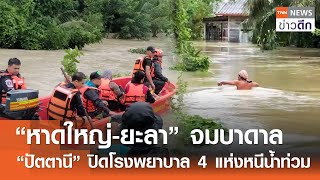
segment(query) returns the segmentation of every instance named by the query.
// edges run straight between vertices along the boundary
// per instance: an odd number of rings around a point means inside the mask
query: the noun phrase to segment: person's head
[[[112,75],[112,71],[110,70],[105,70],[102,75],[103,78],[111,80],[113,79]]]
[[[163,52],[161,49],[156,49],[154,56],[156,57],[159,62],[162,62]]]
[[[249,76],[248,75],[247,71],[245,70],[241,70],[238,74],[238,80],[241,81],[239,80],[248,81]]]
[[[93,84],[98,87],[99,86],[101,85],[101,79],[102,77],[98,71],[91,73],[90,76],[90,82],[91,80]]]
[[[145,73],[142,71],[136,71],[134,74],[133,78],[133,82],[136,83],[138,83],[143,84],[145,76]]]
[[[11,75],[15,75],[19,74],[21,63],[19,59],[15,58],[10,58],[12,59],[9,59],[8,63],[8,67],[7,69],[8,73],[13,74]]]
[[[155,52],[155,48],[151,46],[149,46],[148,48],[147,46],[146,54],[151,57],[153,57]]]
[[[86,75],[85,74],[81,72],[79,72],[75,73],[72,77],[72,82],[77,89],[80,89],[84,84],[86,77]]]

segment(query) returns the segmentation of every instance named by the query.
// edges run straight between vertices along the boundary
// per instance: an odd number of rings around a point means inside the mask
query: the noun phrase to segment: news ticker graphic
[[[315,8],[313,7],[276,7],[276,32],[314,32],[315,30]]]

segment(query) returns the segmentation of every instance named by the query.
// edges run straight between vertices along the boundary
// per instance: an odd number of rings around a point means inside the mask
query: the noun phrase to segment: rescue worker
[[[119,111],[124,111],[126,107],[121,104],[120,101],[124,94],[124,93],[121,87],[116,84],[116,83],[112,81],[112,71],[110,70],[105,70],[102,76],[101,83],[101,84],[99,87],[99,88],[101,95],[101,99],[108,102],[108,108],[112,111],[116,111],[121,110]]]
[[[60,120],[62,121],[67,120],[71,120],[76,118],[76,116],[80,116],[83,119],[87,120],[85,112],[86,111],[83,105],[80,91],[79,91],[83,86],[86,78],[85,74],[81,72],[76,72],[71,78],[72,82],[68,83],[69,84],[61,85],[56,87],[48,105],[48,115],[50,120]]]
[[[152,79],[155,86],[155,94],[159,94],[165,85],[166,82],[168,82],[168,78],[165,77],[162,73],[162,61],[163,51],[159,49],[156,49],[155,55],[153,59],[154,73],[152,75]]]
[[[132,75],[137,71],[143,71],[145,74],[145,80],[144,80],[147,86],[151,86],[152,90],[155,90],[155,86],[152,80],[152,76],[151,76],[154,72],[154,68],[152,64],[152,59],[154,58],[155,48],[151,46],[148,46],[146,52],[146,56],[142,58],[140,58],[135,62],[134,69]]]
[[[104,118],[110,115],[114,115],[115,113],[109,110],[107,106],[107,102],[106,101],[102,101],[100,97],[100,92],[98,88],[101,84],[101,80],[102,76],[97,71],[90,74],[90,81],[86,82],[86,86],[82,87],[80,90],[82,97],[83,103],[88,113],[91,118],[102,115],[103,119]]]
[[[144,83],[145,73],[141,71],[136,71],[134,74],[134,76],[131,81],[131,82],[126,85],[125,90],[125,95],[123,99],[123,104],[128,106],[129,105],[135,102],[145,102],[154,103],[155,101],[155,99],[146,85],[144,85]]]
[[[8,66],[6,70],[4,70],[0,71],[0,93],[1,97],[0,102],[0,112],[3,112],[4,110],[4,106],[1,104],[5,104],[6,100],[6,93],[11,90],[26,89],[26,85],[25,84],[23,76],[22,78],[19,72],[20,71],[21,61],[17,58],[10,58],[8,62]]]

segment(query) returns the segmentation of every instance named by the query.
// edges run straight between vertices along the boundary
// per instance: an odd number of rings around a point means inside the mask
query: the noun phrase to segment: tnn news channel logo
[[[277,7],[276,10],[276,32],[311,32],[315,31],[315,8],[313,7]]]

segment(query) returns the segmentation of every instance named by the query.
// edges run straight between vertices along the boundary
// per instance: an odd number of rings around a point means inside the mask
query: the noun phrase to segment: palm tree
[[[243,24],[244,28],[253,30],[253,42],[259,44],[261,48],[266,49],[273,49],[277,46],[279,41],[285,44],[284,45],[292,43],[291,41],[292,33],[283,33],[279,34],[275,33],[275,17],[276,7],[282,6],[286,7],[291,6],[299,6],[303,7],[307,6],[316,7],[316,16],[319,17],[320,7],[320,0],[247,0],[246,7],[249,13],[249,17]]]

